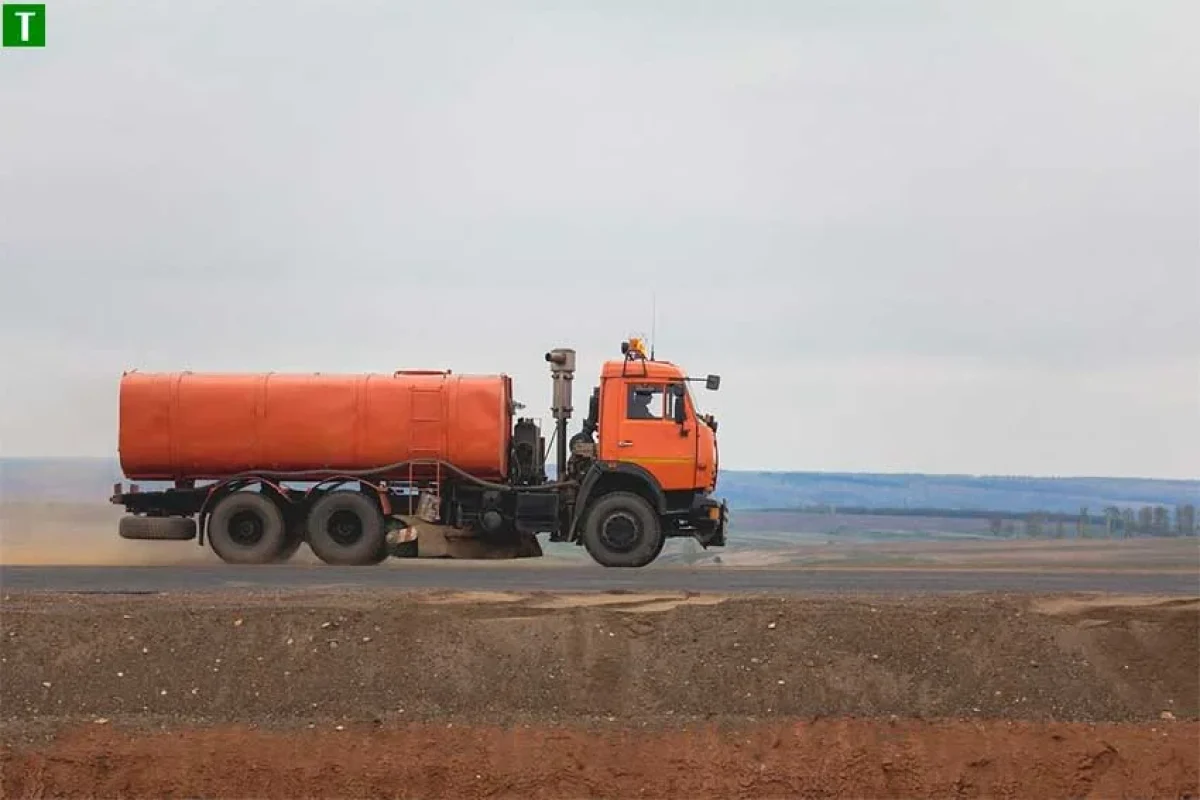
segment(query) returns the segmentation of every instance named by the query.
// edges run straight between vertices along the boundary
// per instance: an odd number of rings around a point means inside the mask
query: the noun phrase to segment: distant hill
[[[904,474],[789,472],[765,472],[726,470],[719,477],[718,494],[726,498],[732,508],[746,510],[811,508],[821,506],[887,509],[934,508],[953,510],[987,510],[1015,513],[1037,511],[1074,514],[1086,505],[1094,515],[1109,505],[1136,508],[1145,505],[1175,506],[1186,503],[1200,503],[1200,480],[1155,480],[1151,479],[992,477]],[[0,459],[0,500],[104,502],[122,476],[116,459],[93,458],[57,459]]]
[[[1085,506],[1095,515],[1107,506],[1138,508],[1145,505],[1174,505],[1200,502],[1200,480],[1167,480],[1094,477],[1088,478],[995,477],[951,475],[733,471],[721,474],[718,491],[728,497],[732,506],[745,509],[791,509],[818,506],[900,509],[907,508],[1017,512],[1040,511],[1075,514]]]

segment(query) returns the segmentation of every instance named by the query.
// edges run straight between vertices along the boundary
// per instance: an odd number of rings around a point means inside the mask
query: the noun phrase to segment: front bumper
[[[726,545],[726,532],[728,521],[728,507],[724,500],[719,501],[714,498],[706,496],[699,496],[694,500],[689,512],[689,523],[695,530],[695,537],[704,548]]]

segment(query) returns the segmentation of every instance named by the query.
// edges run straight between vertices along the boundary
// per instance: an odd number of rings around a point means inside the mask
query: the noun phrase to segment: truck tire
[[[593,559],[604,567],[642,567],[652,562],[662,550],[664,537],[659,518],[650,504],[639,495],[628,492],[612,492],[601,497],[592,503],[587,515],[582,533],[583,544]]]
[[[121,538],[135,540],[184,541],[195,539],[197,535],[196,521],[189,517],[158,517],[127,515],[121,518],[118,531]]]
[[[306,524],[307,540],[312,551],[324,562],[331,565],[354,566],[376,564],[386,558],[386,533],[384,517],[377,504],[365,495],[350,491],[335,491],[327,494],[314,503],[309,513]]]
[[[208,536],[210,546],[223,561],[234,564],[265,564],[275,561],[285,548],[287,536],[283,513],[276,503],[266,495],[250,491],[236,491],[218,501],[209,519]]]
[[[285,563],[293,557],[303,543],[303,534],[289,533],[285,540],[284,546],[273,560],[273,563]]]
[[[301,507],[294,505],[284,507],[287,532],[284,544],[273,563],[286,563],[296,554],[305,541],[306,535],[306,517]]]
[[[375,565],[382,563],[390,557],[390,552],[385,541],[384,546],[374,554],[368,564]]]

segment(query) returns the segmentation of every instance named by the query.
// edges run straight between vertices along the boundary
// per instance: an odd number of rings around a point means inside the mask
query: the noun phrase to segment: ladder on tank
[[[442,464],[439,459],[434,465],[434,474],[432,479],[419,479],[415,471],[415,466],[410,460],[407,470],[407,487],[406,498],[408,516],[415,516],[424,521],[437,524],[441,521],[440,517],[442,474]]]
[[[441,491],[443,479],[442,458],[448,451],[446,439],[447,396],[443,388],[445,379],[449,372],[418,371],[401,371],[410,375],[436,375],[442,377],[442,382],[437,383],[435,388],[428,388],[415,384],[410,387],[409,451],[410,459],[407,470],[409,493],[407,498],[409,515],[430,523],[441,523]],[[428,459],[432,461],[434,469],[432,480],[427,477],[418,477],[413,460]]]

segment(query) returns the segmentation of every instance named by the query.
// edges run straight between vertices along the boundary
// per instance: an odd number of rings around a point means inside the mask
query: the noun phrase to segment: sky
[[[539,2],[535,0],[188,2],[50,0],[47,48],[0,51],[0,456],[115,455],[118,382],[123,369],[354,372],[426,367],[513,375],[519,397],[550,426],[546,349],[570,345],[580,353],[575,406],[581,409],[600,366],[631,333],[655,334],[657,354],[698,375],[721,373],[722,388],[699,399],[719,419],[723,468],[1200,478],[1200,49],[1200,4],[1184,1],[974,2]]]

